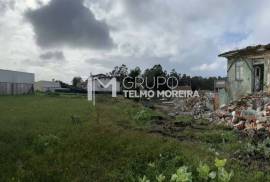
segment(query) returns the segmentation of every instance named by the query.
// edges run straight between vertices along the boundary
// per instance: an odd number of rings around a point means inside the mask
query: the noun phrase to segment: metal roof
[[[13,83],[29,83],[33,84],[34,82],[34,74],[32,73],[23,72],[7,70],[0,69],[0,82]]]

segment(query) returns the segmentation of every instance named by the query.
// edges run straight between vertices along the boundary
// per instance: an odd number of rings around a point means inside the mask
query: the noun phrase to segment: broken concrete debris
[[[243,97],[238,100],[233,102],[228,105],[224,106],[217,110],[213,112],[209,120],[219,122],[223,122],[223,123],[233,127],[238,130],[244,132],[249,135],[253,135],[263,130],[268,132],[270,135],[270,96],[265,93],[262,93]]]
[[[266,134],[270,136],[270,95],[265,93],[259,93],[252,95],[242,97],[238,100],[234,101],[227,105],[223,105],[219,108],[215,106],[215,94],[211,94],[210,92],[206,92],[201,95],[200,93],[201,97],[189,98],[175,98],[172,100],[166,102],[162,102],[160,108],[167,113],[170,117],[174,118],[180,115],[188,115],[193,117],[193,119],[203,119],[207,120],[211,123],[216,124],[221,124],[226,125],[249,136],[255,136],[262,135]]]
[[[171,111],[174,111],[169,113],[169,116],[178,115],[190,115],[194,117],[194,119],[204,118],[208,115],[213,111],[213,96],[208,93],[200,93],[200,97],[180,98],[175,98],[172,102],[174,106]]]

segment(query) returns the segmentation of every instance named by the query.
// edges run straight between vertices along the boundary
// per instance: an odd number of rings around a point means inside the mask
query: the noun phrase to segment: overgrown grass
[[[184,131],[183,135],[192,136],[195,140],[178,141],[174,139],[147,133],[142,126],[149,124],[149,119],[151,115],[161,114],[150,110],[141,111],[145,109],[138,103],[121,98],[116,99],[105,96],[97,96],[97,105],[95,109],[84,96],[76,95],[52,95],[39,95],[35,96],[10,96],[0,97],[0,181],[102,181],[138,181],[138,178],[148,173],[152,179],[156,173],[163,173],[167,178],[183,165],[188,166],[190,170],[196,173],[196,168],[201,160],[211,166],[218,153],[218,157],[230,159],[230,154],[242,146],[231,131],[219,129],[214,129],[207,132],[190,128]],[[229,160],[227,166],[235,171],[233,181],[266,181],[270,179],[268,173],[257,170],[251,171],[237,161]],[[154,163],[157,171],[148,166]],[[139,127],[143,130],[133,130]]]

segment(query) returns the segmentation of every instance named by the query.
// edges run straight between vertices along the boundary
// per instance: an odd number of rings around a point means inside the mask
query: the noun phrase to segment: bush
[[[197,171],[199,175],[199,179],[200,178],[206,181],[208,180],[210,172],[210,168],[207,164],[203,164],[201,161],[197,169]]]
[[[139,176],[139,182],[150,182],[149,178],[148,180],[146,176],[143,176],[141,179]]]
[[[268,138],[266,139],[262,142],[260,142],[256,144],[247,143],[245,147],[242,149],[242,153],[246,154],[247,155],[252,157],[256,157],[270,159],[270,139]]]
[[[71,120],[73,124],[80,124],[81,122],[81,121],[80,117],[75,115],[71,115]]]
[[[141,110],[135,114],[135,116],[133,118],[134,120],[139,121],[149,121],[150,120],[152,115],[150,111],[148,109],[145,109]]]
[[[177,170],[175,174],[173,174],[171,178],[171,182],[192,182],[192,173],[190,172],[188,172],[188,167],[184,166],[181,167]]]
[[[172,182],[192,182],[193,178],[197,181],[204,181],[206,182],[210,180],[210,181],[223,182],[228,182],[232,180],[233,175],[233,171],[228,172],[225,170],[225,166],[227,161],[226,159],[221,160],[217,159],[215,159],[215,169],[211,171],[210,167],[206,164],[203,164],[201,161],[199,165],[196,169],[198,170],[195,172],[189,171],[187,166],[184,165],[177,169],[176,172],[171,175],[170,180]],[[144,182],[148,181],[148,182],[153,179],[154,180],[152,172],[159,172],[160,174],[156,174],[155,176],[156,176],[155,180],[159,182],[165,181],[166,177],[166,176],[161,173],[160,172],[160,170],[156,170],[160,167],[157,161],[154,163],[150,163],[147,165],[151,168],[156,169],[151,171],[149,174],[149,170],[145,170],[148,172],[148,177],[144,174],[143,178],[139,178],[139,181]],[[165,169],[166,167],[162,168]]]
[[[60,143],[60,139],[56,136],[51,134],[47,135],[38,135],[38,136],[33,142],[35,151],[39,153],[42,153],[50,149],[51,150],[53,150],[55,146],[56,146]]]
[[[50,92],[46,92],[47,95],[52,97],[56,97],[60,96],[60,93],[54,92],[48,91]]]

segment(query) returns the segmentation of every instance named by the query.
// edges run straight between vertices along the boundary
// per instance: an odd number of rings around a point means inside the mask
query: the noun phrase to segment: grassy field
[[[233,170],[234,174],[232,181],[270,181],[268,169],[263,170],[257,163],[246,164],[232,157],[234,153],[241,148],[247,141],[239,139],[234,132],[222,127],[214,127],[202,129],[188,127],[183,131],[178,133],[181,140],[148,132],[151,127],[150,119],[152,115],[163,115],[154,111],[146,110],[138,103],[121,98],[114,99],[103,96],[98,96],[96,109],[83,96],[50,96],[41,95],[37,96],[0,96],[0,181],[58,181],[138,181],[140,177],[146,176],[153,182],[158,174],[163,174],[165,178],[167,182],[180,166],[187,166],[189,171],[193,173],[193,181],[201,181],[198,176],[197,168],[200,162],[207,163],[213,170],[215,158],[228,159],[226,166],[227,171]],[[178,122],[186,121],[190,119],[177,117]]]

